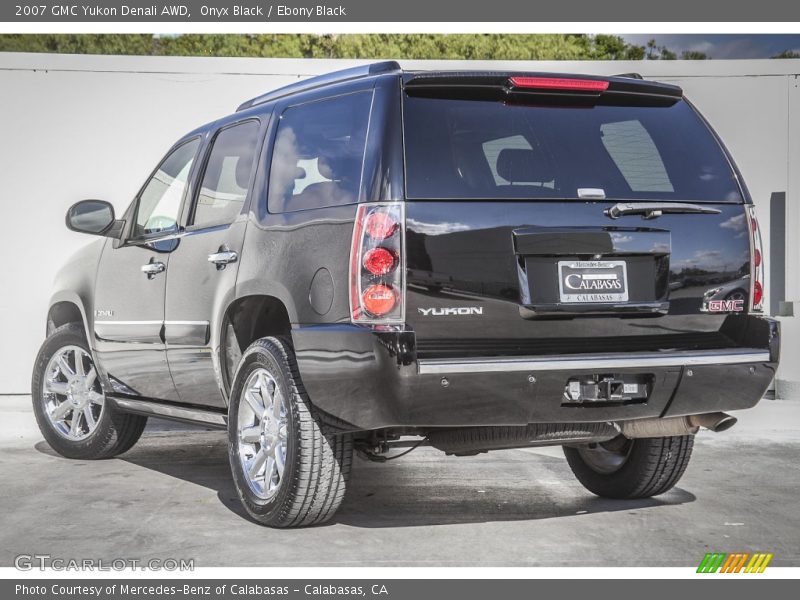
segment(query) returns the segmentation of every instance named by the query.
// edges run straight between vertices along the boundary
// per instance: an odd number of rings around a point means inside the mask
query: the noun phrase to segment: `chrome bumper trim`
[[[227,421],[224,414],[200,409],[188,408],[148,401],[125,398],[112,397],[113,402],[122,410],[171,419],[207,424],[219,427],[226,427]]]
[[[539,357],[500,357],[449,359],[421,359],[418,363],[419,375],[440,375],[460,373],[479,373],[533,371],[568,371],[663,367],[682,367],[700,365],[727,365],[770,362],[770,355],[768,351],[747,348],[734,350],[682,351],[664,353],[607,354],[601,355],[566,355]]]

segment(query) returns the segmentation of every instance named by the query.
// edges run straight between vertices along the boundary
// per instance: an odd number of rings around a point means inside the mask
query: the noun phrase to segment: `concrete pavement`
[[[1,396],[0,401],[0,512],[0,566],[11,566],[15,555],[45,552],[59,558],[193,558],[196,566],[463,566],[696,566],[706,552],[773,551],[775,566],[800,566],[800,519],[797,496],[800,489],[800,402],[765,400],[754,409],[738,414],[741,422],[729,432],[699,434],[690,466],[677,488],[659,498],[637,501],[610,501],[592,496],[574,479],[559,448],[511,450],[464,458],[450,457],[423,447],[396,461],[378,465],[357,459],[344,505],[331,523],[310,529],[281,531],[266,529],[247,520],[239,506],[229,473],[224,433],[186,427],[152,419],[138,446],[119,458],[105,461],[70,461],[57,456],[40,437],[26,396]]]

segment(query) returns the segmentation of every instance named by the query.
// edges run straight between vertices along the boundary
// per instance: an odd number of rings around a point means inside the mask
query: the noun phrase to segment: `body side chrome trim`
[[[116,397],[112,397],[113,401],[120,409],[136,413],[190,422],[202,423],[219,427],[227,427],[227,421],[225,414],[196,408],[183,407],[150,401]]]
[[[419,374],[485,373],[490,372],[597,370],[604,369],[662,367],[682,367],[696,365],[726,365],[770,362],[770,355],[768,351],[747,348],[738,350],[685,351],[681,352],[591,355],[565,355],[541,357],[498,357],[451,359],[421,359],[418,364]]]
[[[157,320],[124,321],[94,320],[95,324],[110,325],[152,325],[156,324],[177,325],[208,325],[210,321],[186,321],[174,320],[176,321],[169,320],[165,321]]]

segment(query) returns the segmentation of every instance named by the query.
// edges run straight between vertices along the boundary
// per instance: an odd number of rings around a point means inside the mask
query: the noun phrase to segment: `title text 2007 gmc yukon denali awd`
[[[52,447],[67,458],[106,458],[131,449],[151,415],[227,427],[232,475],[243,504],[256,521],[278,527],[309,525],[329,520],[342,500],[354,452],[378,461],[423,442],[453,456],[536,445],[562,445],[571,469],[586,489],[610,498],[643,498],[668,491],[684,473],[698,429],[724,430],[736,422],[722,411],[754,407],[768,387],[778,363],[778,324],[762,315],[765,264],[753,204],[731,155],[679,88],[631,76],[608,77],[496,72],[408,72],[391,61],[308,79],[248,101],[233,114],[188,133],[171,148],[119,220],[108,202],[87,200],[71,206],[67,227],[102,237],[72,257],[58,276],[32,384],[34,408],[41,430]]]

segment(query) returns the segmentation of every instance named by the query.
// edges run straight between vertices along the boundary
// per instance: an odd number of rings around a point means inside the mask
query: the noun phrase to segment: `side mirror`
[[[120,238],[123,222],[116,220],[113,206],[106,201],[89,199],[78,202],[70,207],[66,215],[66,225],[68,229],[76,232],[115,238]]]

